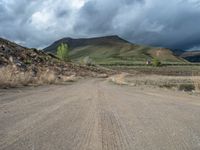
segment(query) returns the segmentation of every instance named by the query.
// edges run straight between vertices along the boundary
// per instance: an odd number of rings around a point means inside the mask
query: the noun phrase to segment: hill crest
[[[129,43],[129,42],[116,35],[112,35],[110,36],[97,37],[89,38],[76,38],[66,37],[56,41],[52,44],[44,49],[44,51],[49,51],[51,52],[55,50],[55,48],[59,46],[59,44],[63,43],[67,43],[72,49],[75,48],[82,46],[85,46],[91,44],[106,44],[102,42],[106,42],[106,43],[110,41],[115,42],[122,42]]]
[[[185,60],[177,56],[169,49],[157,47],[153,47],[144,45],[139,45],[129,42],[118,36],[114,35],[115,36],[109,36],[90,38],[79,38],[81,39],[65,38],[61,39],[55,42],[43,50],[47,52],[51,52],[55,53],[57,48],[61,43],[65,43],[69,45],[70,49],[70,57],[74,60],[79,60],[87,56],[91,57],[94,61],[100,64],[105,63],[128,63],[139,62],[144,62],[149,59],[152,58],[156,57],[162,61],[175,62],[185,62]]]

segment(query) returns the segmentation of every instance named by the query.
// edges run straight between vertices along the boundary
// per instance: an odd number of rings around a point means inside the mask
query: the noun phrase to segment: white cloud
[[[52,15],[51,17],[50,13],[43,11],[38,11],[40,12],[35,12],[31,17],[31,24],[37,28],[38,29],[46,29],[52,24],[51,20],[52,22]]]
[[[84,5],[86,1],[87,0],[73,0],[71,3],[71,7],[75,9],[79,9],[84,6]]]

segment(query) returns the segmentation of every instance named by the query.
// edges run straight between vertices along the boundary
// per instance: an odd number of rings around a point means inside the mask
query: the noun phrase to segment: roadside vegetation
[[[69,55],[69,48],[67,44],[62,43],[58,46],[57,51],[57,57],[64,61],[69,61],[70,60]]]
[[[46,70],[42,70],[35,75],[34,74],[31,70],[29,71],[24,72],[20,72],[16,67],[10,66],[5,66],[7,67],[0,68],[0,88],[5,88],[21,86],[34,85],[47,84],[51,84],[55,83],[57,79],[55,74],[54,71],[51,71],[47,69]]]
[[[35,73],[31,70],[24,72],[20,71],[15,67],[11,66],[8,66],[0,68],[0,88],[12,88],[22,86],[34,85],[53,84],[59,83],[76,81],[78,78],[77,76],[73,74],[71,75],[64,75],[58,74],[58,72],[52,68],[53,69],[47,68],[43,68],[36,73],[38,74],[33,74]]]
[[[199,93],[200,91],[200,76],[190,77],[192,76],[170,76],[152,75],[143,75],[145,74],[136,75],[124,73],[116,75],[110,77],[109,80],[109,81],[113,81],[112,82],[120,85],[139,86],[144,87],[142,86],[149,87],[154,87],[165,88],[175,90],[188,92]]]
[[[192,78],[194,85],[196,91],[200,92],[200,76],[193,76]]]

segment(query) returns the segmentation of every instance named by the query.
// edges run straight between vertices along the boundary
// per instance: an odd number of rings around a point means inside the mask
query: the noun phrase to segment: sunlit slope
[[[160,61],[167,62],[176,62],[178,63],[185,62],[185,60],[174,55],[172,51],[168,49],[162,48],[153,47],[133,44],[117,36],[108,36],[106,37],[93,38],[83,39],[77,39],[65,38],[57,41],[48,47],[44,49],[46,51],[55,53],[58,46],[62,43],[66,43],[69,45],[70,49],[70,57],[74,60],[79,60],[87,56],[88,56],[93,59],[96,63],[104,64],[127,63],[133,63],[144,62],[149,59],[157,57]]]

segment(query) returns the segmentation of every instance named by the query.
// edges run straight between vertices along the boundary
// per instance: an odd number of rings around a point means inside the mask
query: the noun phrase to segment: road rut
[[[143,88],[123,86],[116,85],[100,79],[87,79],[68,85],[56,85],[22,89],[0,90],[0,149],[4,150],[93,150],[200,150],[200,101],[199,97],[180,92],[176,92],[165,90]]]

